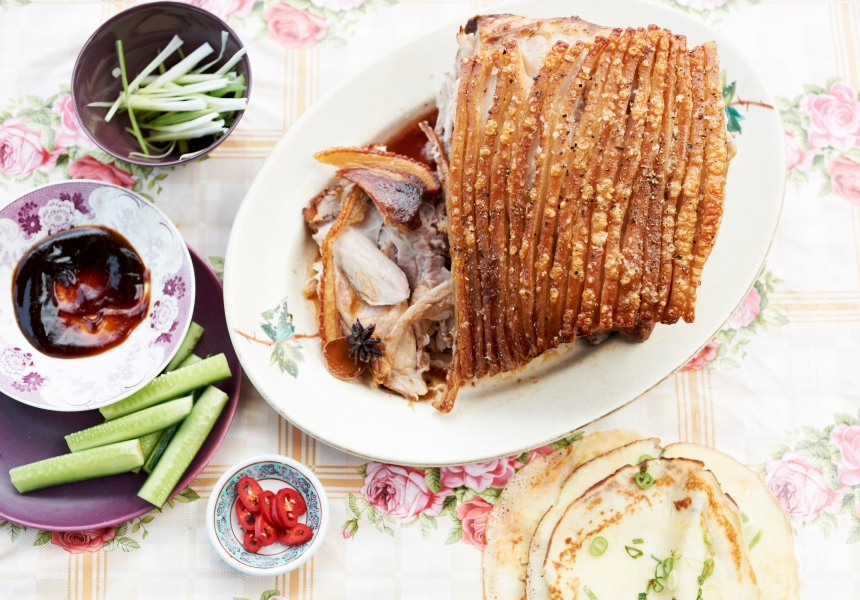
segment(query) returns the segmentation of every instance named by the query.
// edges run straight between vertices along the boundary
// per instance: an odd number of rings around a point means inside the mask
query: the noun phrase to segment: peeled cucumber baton
[[[127,472],[142,466],[144,459],[139,440],[135,439],[79,452],[50,458],[10,469],[11,482],[19,492],[23,493],[55,485]]]
[[[103,416],[109,421],[155,405],[167,400],[186,394],[196,389],[232,376],[225,354],[221,353],[186,367],[160,375],[138,391],[123,400],[99,409]]]
[[[204,331],[203,327],[192,321],[186,334],[176,353],[165,368],[165,372],[170,372],[178,368],[183,361],[190,355],[201,337]]]
[[[183,419],[191,413],[193,403],[191,395],[167,402],[65,436],[68,445],[72,452],[76,452],[112,443],[128,440],[159,431],[176,423]]]
[[[138,493],[138,496],[160,508],[165,502],[209,434],[228,401],[228,396],[222,391],[210,386],[195,403],[191,414],[184,420],[150,475]]]

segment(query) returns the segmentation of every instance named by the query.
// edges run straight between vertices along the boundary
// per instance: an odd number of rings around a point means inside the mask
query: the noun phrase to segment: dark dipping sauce
[[[150,274],[140,257],[122,235],[110,229],[96,226],[85,226],[70,229],[45,238],[31,248],[17,265],[13,282],[13,295],[16,318],[23,334],[34,347],[45,355],[60,358],[72,358],[96,355],[121,344],[145,318],[149,305]]]

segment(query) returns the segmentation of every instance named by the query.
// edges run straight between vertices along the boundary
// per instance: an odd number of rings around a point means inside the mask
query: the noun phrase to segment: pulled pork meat
[[[450,272],[446,266],[448,253],[447,236],[443,228],[445,209],[438,181],[428,166],[375,146],[362,148],[335,148],[316,155],[319,160],[338,167],[339,184],[328,187],[311,201],[302,213],[320,248],[320,259],[314,290],[320,301],[320,332],[324,351],[329,344],[344,346],[343,341],[359,322],[363,328],[374,326],[373,335],[378,338],[382,356],[375,357],[366,369],[373,385],[385,387],[415,402],[428,393],[426,374],[429,368],[446,369],[450,360],[453,343],[453,297]],[[333,375],[342,376],[342,370],[329,365]]]

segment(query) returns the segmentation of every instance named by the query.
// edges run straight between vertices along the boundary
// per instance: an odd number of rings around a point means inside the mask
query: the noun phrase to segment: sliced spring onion
[[[164,158],[175,151],[177,144],[182,157],[196,156],[198,152],[189,153],[187,140],[210,136],[221,136],[226,132],[237,111],[246,110],[247,98],[241,97],[247,89],[245,77],[237,73],[234,67],[246,53],[244,49],[235,53],[214,73],[204,73],[223,59],[229,35],[222,31],[220,52],[214,60],[200,66],[203,60],[214,53],[212,46],[206,42],[186,56],[182,51],[183,40],[177,36],[132,80],[128,80],[122,41],[117,40],[118,68],[113,72],[116,77],[122,77],[122,90],[114,102],[93,102],[88,106],[108,109],[105,120],[110,121],[119,110],[127,110],[131,126],[127,131],[134,136],[140,146],[140,152],[131,152],[130,157]],[[177,52],[181,60],[167,69],[163,63]],[[170,145],[152,145],[169,141]]]
[[[634,479],[637,485],[643,490],[648,489],[654,485],[655,481],[653,477],[646,471],[641,471],[635,475]]]
[[[210,44],[205,43],[164,73],[159,76],[153,83],[148,86],[148,89],[156,89],[168,83],[172,83],[175,78],[186,74],[190,71],[204,58],[214,51]]]
[[[632,540],[632,544],[643,544],[644,542],[645,541],[641,538],[636,538]]]
[[[608,547],[608,542],[605,538],[601,536],[596,536],[592,541],[590,546],[590,550],[593,555],[598,556],[604,554]]]
[[[760,541],[763,534],[763,529],[759,529],[759,530],[754,537],[750,542],[748,546],[748,550],[752,550]]]
[[[221,46],[220,51],[218,55],[215,59],[192,72],[195,73],[201,73],[205,71],[213,66],[223,58],[224,53],[226,49],[226,43],[229,37],[227,31],[221,31]]]
[[[583,589],[584,592],[589,599],[590,600],[598,600],[598,597],[586,586],[584,586]]]
[[[714,570],[714,558],[708,558],[704,561],[701,574],[699,575],[697,579],[699,586],[703,585],[704,581],[713,574]]]
[[[643,551],[641,549],[631,546],[625,546],[625,549],[629,556],[635,559],[643,555]]]

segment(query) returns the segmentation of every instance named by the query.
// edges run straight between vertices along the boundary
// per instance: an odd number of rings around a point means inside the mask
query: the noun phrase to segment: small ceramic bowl
[[[160,373],[178,349],[190,324],[195,302],[195,279],[189,251],[178,231],[166,216],[151,203],[125,188],[97,181],[73,180],[46,185],[28,192],[0,210],[0,392],[26,404],[54,411],[84,411],[111,404],[135,392]],[[145,317],[121,343],[98,354],[72,358],[59,358],[43,354],[24,336],[15,316],[13,282],[19,262],[34,245],[47,237],[72,228],[85,226],[101,226],[117,232],[128,241],[149,271],[149,304]]]
[[[227,31],[228,37],[222,59],[211,68],[216,69],[243,47],[241,40],[225,22],[208,11],[191,5],[174,2],[154,2],[133,7],[111,18],[96,30],[82,48],[73,69],[71,94],[76,115],[85,132],[100,149],[124,161],[149,166],[166,166],[179,164],[202,157],[214,149],[228,137],[243,116],[244,111],[237,111],[227,131],[219,137],[209,136],[189,141],[188,156],[182,160],[180,149],[174,149],[168,156],[158,159],[128,157],[130,152],[141,152],[135,137],[124,129],[131,125],[127,113],[118,113],[109,123],[104,120],[107,109],[87,106],[92,102],[115,101],[122,88],[121,78],[113,76],[113,70],[119,66],[115,45],[117,40],[123,41],[127,72],[130,80],[153,60],[175,34],[184,40],[182,50],[187,54],[207,41],[217,53],[221,47],[221,33]],[[235,67],[237,73],[244,75],[247,87],[245,97],[250,98],[251,84],[250,62],[246,53]],[[167,67],[180,59],[175,52]],[[214,58],[215,54],[204,59],[204,63]]]
[[[328,525],[329,515],[327,496],[319,480],[308,467],[290,458],[278,455],[261,455],[240,462],[229,468],[215,484],[207,506],[206,520],[209,537],[215,551],[228,565],[244,573],[260,576],[275,576],[294,570],[309,560],[319,549],[323,542]],[[306,543],[296,546],[287,546],[278,542],[261,548],[258,553],[249,552],[243,547],[244,530],[239,522],[236,510],[238,500],[236,483],[245,475],[257,480],[263,489],[276,492],[285,487],[293,488],[301,494],[307,504],[307,513],[297,519],[310,527],[313,532],[312,538]]]

